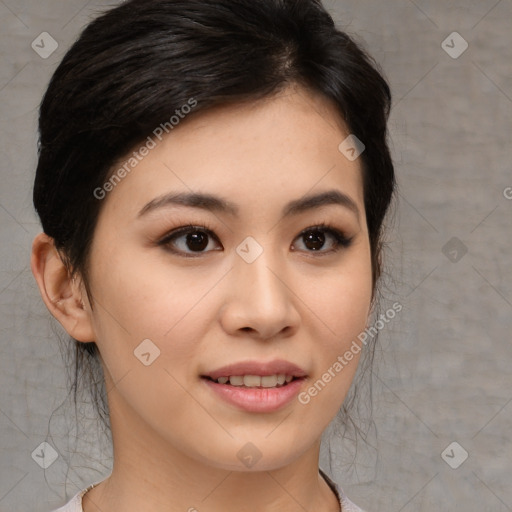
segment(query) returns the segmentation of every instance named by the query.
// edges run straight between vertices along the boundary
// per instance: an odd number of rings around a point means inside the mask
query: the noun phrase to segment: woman
[[[87,352],[102,363],[113,443],[113,470],[109,477],[80,491],[60,511],[108,512],[121,511],[360,511],[318,466],[321,435],[341,408],[355,375],[361,353],[372,349],[361,336],[373,311],[381,266],[382,225],[395,189],[394,171],[386,140],[390,89],[371,59],[335,24],[318,0],[128,0],[90,23],[63,59],[52,78],[40,108],[40,151],[33,198],[44,231],[34,239],[31,265],[44,302],[75,342],[78,360]]]

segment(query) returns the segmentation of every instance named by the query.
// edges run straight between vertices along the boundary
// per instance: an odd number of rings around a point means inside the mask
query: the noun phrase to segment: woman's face
[[[151,446],[220,468],[248,470],[257,458],[256,470],[278,468],[296,459],[316,442],[342,405],[356,370],[359,354],[355,349],[351,360],[341,359],[367,325],[372,289],[370,248],[363,199],[362,173],[359,160],[350,161],[337,148],[348,135],[327,100],[297,88],[253,106],[225,107],[184,119],[106,195],[92,244],[89,271],[93,307],[90,318],[105,369],[113,433],[129,442]],[[240,379],[218,384],[207,378],[240,375],[267,376],[261,381],[266,389],[239,388]],[[279,359],[303,370],[306,376],[281,387],[268,374],[296,374],[290,366],[267,366]],[[221,368],[238,363],[255,363],[253,368],[226,370]],[[328,192],[327,201],[309,200]],[[338,242],[337,231],[351,243]],[[189,199],[198,194],[209,196],[205,200]],[[335,231],[314,227],[324,223]],[[251,376],[244,383],[259,385]],[[190,231],[174,232],[191,224]]]

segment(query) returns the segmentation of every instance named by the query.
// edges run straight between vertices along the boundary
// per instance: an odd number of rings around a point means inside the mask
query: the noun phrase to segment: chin
[[[311,446],[307,444],[301,445],[294,443],[289,446],[285,445],[282,439],[276,436],[274,443],[262,436],[260,440],[249,441],[250,437],[246,437],[247,441],[235,440],[227,446],[224,451],[217,454],[210,451],[208,456],[201,457],[201,461],[215,468],[229,471],[244,472],[250,472],[273,471],[285,467],[293,462],[303,454]]]

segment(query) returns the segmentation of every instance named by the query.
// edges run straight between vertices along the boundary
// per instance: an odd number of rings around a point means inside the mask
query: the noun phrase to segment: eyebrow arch
[[[140,217],[154,210],[171,205],[178,205],[199,208],[209,211],[226,213],[236,217],[239,212],[239,208],[236,204],[216,196],[210,194],[198,193],[169,193],[154,199],[145,205],[139,212],[137,216]],[[300,214],[313,209],[329,205],[340,205],[352,211],[356,216],[359,222],[359,210],[357,205],[353,199],[338,190],[333,189],[314,195],[309,195],[290,202],[282,209],[282,218]]]

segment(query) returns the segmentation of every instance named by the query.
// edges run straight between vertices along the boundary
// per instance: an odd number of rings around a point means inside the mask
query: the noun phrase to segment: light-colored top
[[[343,489],[334,482],[320,469],[320,473],[329,486],[333,491],[337,497],[340,503],[342,512],[366,512],[356,505],[344,494]],[[85,493],[101,482],[101,481],[91,484],[86,488],[76,493],[70,501],[65,505],[53,511],[54,512],[83,512],[82,503],[82,498]]]

